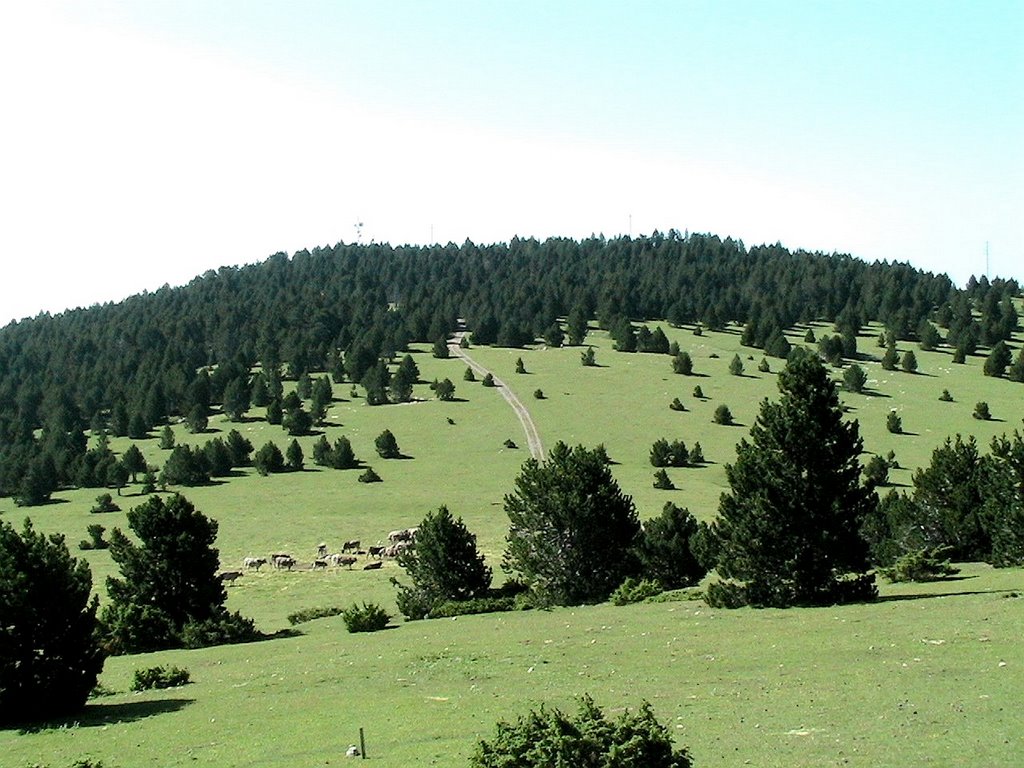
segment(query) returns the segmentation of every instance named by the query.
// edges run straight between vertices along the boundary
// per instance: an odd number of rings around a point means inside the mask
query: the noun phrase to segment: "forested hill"
[[[171,417],[219,403],[230,383],[250,386],[250,368],[258,363],[271,375],[330,369],[335,379],[357,382],[383,358],[389,359],[412,341],[433,342],[450,334],[461,316],[474,332],[474,342],[519,346],[550,335],[558,317],[597,317],[605,328],[628,327],[626,320],[665,319],[672,324],[701,323],[714,329],[732,320],[746,325],[744,343],[769,348],[782,329],[800,320],[827,319],[849,334],[869,320],[882,320],[897,338],[913,337],[929,318],[948,330],[945,342],[972,352],[975,344],[989,344],[1007,333],[1016,281],[973,282],[961,292],[947,279],[902,264],[868,263],[846,256],[790,251],[778,245],[746,249],[740,241],[672,232],[636,238],[513,240],[509,244],[414,247],[345,244],[272,256],[259,264],[208,272],[185,286],[135,296],[125,301],[16,322],[0,330],[0,494],[10,494],[38,450],[49,445],[59,469],[84,449],[83,429],[149,430]]]

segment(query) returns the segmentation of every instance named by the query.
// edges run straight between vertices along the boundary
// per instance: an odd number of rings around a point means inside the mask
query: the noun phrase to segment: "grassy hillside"
[[[349,635],[338,617],[302,625],[303,636],[250,645],[109,659],[100,683],[115,694],[95,700],[75,725],[27,734],[0,732],[0,766],[65,765],[88,755],[110,766],[163,765],[260,766],[332,763],[366,727],[370,756],[379,765],[462,765],[475,739],[492,734],[494,723],[541,701],[571,707],[573,697],[586,692],[612,711],[647,698],[702,765],[797,765],[1016,764],[1024,760],[1015,704],[1024,681],[1017,644],[1024,630],[1024,574],[969,565],[961,581],[884,589],[880,604],[829,609],[711,611],[699,602],[666,602],[620,608],[604,606],[411,623],[374,635]],[[224,568],[238,567],[243,556],[286,550],[308,563],[321,540],[337,549],[346,538],[374,544],[392,529],[414,524],[442,503],[464,519],[497,570],[508,522],[500,505],[527,454],[519,423],[495,390],[462,380],[464,362],[435,359],[422,347],[415,354],[424,381],[446,376],[456,383],[456,403],[434,401],[426,384],[418,385],[414,404],[371,408],[337,384],[326,435],[348,435],[358,456],[383,476],[383,484],[359,484],[358,472],[312,468],[312,437],[302,439],[308,471],[264,478],[247,469],[225,482],[182,492],[220,523],[218,543]],[[546,448],[557,441],[607,446],[617,479],[646,519],[670,499],[704,519],[713,518],[736,442],[747,434],[763,397],[776,398],[779,360],[770,359],[771,373],[759,373],[760,351],[740,347],[737,329],[700,335],[661,326],[694,359],[696,376],[676,376],[666,355],[616,354],[604,333],[591,332],[599,368],[582,368],[579,348],[515,350],[475,347],[469,353],[515,389],[533,414]],[[904,485],[947,435],[974,434],[984,449],[992,436],[1021,427],[1024,385],[982,377],[980,356],[954,366],[948,353],[916,351],[920,373],[887,372],[868,358],[869,394],[842,396],[871,453],[894,451],[901,465],[890,477]],[[389,576],[402,574],[390,561],[382,570],[247,574],[229,588],[229,607],[254,617],[265,632],[287,627],[286,616],[298,609],[368,600],[395,607]],[[89,514],[96,489],[56,494],[61,502],[29,510],[38,529],[64,532],[73,547],[91,523],[125,527],[124,513]],[[668,470],[679,490],[655,491],[648,451],[657,437],[702,443],[706,467]],[[181,690],[128,694],[132,670],[166,662],[191,669],[195,683]],[[213,418],[212,430],[240,429],[258,448],[271,438],[283,448],[291,438],[259,418],[239,426]],[[409,459],[382,461],[373,450],[373,439],[387,427]],[[87,552],[99,592],[112,565],[106,552]],[[715,426],[711,413],[724,402],[741,426]],[[140,444],[150,462],[162,464],[167,455],[153,438]],[[901,414],[906,435],[889,434],[884,421],[893,407]],[[971,417],[976,401],[987,401],[996,420],[984,423]],[[860,340],[861,353],[881,357],[870,330]],[[728,375],[729,360],[738,352],[746,365],[743,377]],[[4,498],[0,511],[10,521],[26,514]],[[190,435],[177,428],[178,442],[202,443],[216,434]],[[143,499],[128,495],[118,500],[124,510]],[[686,405],[685,413],[668,409],[674,396]],[[520,356],[528,373],[513,373]],[[937,400],[947,388],[955,402]],[[692,397],[699,384],[707,399]],[[507,437],[522,447],[504,448]]]

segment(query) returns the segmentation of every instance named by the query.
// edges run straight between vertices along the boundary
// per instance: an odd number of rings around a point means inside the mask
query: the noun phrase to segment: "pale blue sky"
[[[640,233],[674,228],[878,259],[903,260],[962,282],[985,269],[985,242],[990,244],[991,274],[1024,277],[1024,2],[205,2],[53,2],[0,8],[0,64],[8,108],[0,129],[0,237],[6,251],[0,293],[0,321],[179,283],[220,264],[255,262],[274,252],[355,239],[355,221],[364,221],[363,238],[400,242],[501,241],[520,236]]]

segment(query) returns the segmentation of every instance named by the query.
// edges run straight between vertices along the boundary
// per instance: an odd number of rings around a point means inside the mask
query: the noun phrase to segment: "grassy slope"
[[[589,692],[610,709],[649,698],[662,720],[674,722],[701,765],[923,764],[1011,764],[1024,758],[1012,710],[1024,680],[1015,645],[1024,629],[1022,604],[999,591],[1024,588],[1021,572],[971,567],[972,580],[887,590],[887,595],[951,593],[948,597],[819,610],[716,612],[695,603],[591,608],[408,624],[374,636],[350,636],[336,617],[304,625],[305,636],[254,645],[109,660],[101,683],[119,693],[89,706],[83,726],[25,735],[0,732],[0,765],[68,764],[80,756],[101,757],[107,765],[294,765],[334,761],[365,725],[378,765],[460,765],[475,738],[492,733],[494,721],[542,700],[570,707],[572,695]],[[496,567],[507,522],[499,505],[527,454],[500,446],[507,436],[524,445],[517,421],[496,392],[462,381],[463,364],[417,355],[424,379],[449,376],[463,402],[366,408],[360,399],[335,403],[327,436],[349,435],[358,456],[374,466],[386,482],[360,485],[357,472],[321,470],[264,479],[252,474],[185,494],[219,522],[222,562],[229,568],[244,556],[285,549],[310,560],[318,542],[358,538],[369,544],[443,503],[465,519]],[[622,488],[634,496],[642,518],[654,515],[668,498],[710,519],[725,484],[724,468],[745,428],[712,425],[711,412],[724,401],[741,424],[751,425],[762,397],[777,397],[775,375],[756,372],[760,354],[739,347],[737,334],[664,329],[693,355],[699,377],[674,376],[666,356],[616,354],[603,334],[592,333],[601,369],[583,369],[578,349],[470,350],[528,402],[547,448],[556,441],[606,445]],[[871,452],[895,451],[903,467],[920,466],[946,434],[974,432],[984,448],[991,436],[1021,425],[1021,385],[981,377],[981,358],[953,367],[947,354],[917,351],[921,374],[885,373],[877,363],[864,363],[877,396],[844,395]],[[230,606],[256,618],[266,631],[286,626],[285,615],[301,608],[367,599],[394,606],[388,576],[401,574],[390,562],[382,572],[250,573],[230,588]],[[90,522],[124,526],[124,514],[89,515],[96,490],[59,494],[65,502],[31,511],[39,529],[64,531],[76,543]],[[669,471],[680,491],[655,491],[647,455],[654,438],[700,440],[710,466]],[[125,694],[133,668],[169,662],[191,669],[196,685],[172,692]],[[372,438],[389,427],[412,460],[387,462],[375,456]],[[255,421],[241,427],[257,448],[269,438],[285,446],[282,430]],[[892,436],[884,428],[886,412],[895,406],[912,435]],[[108,555],[87,552],[98,585],[112,571]],[[973,404],[985,398],[1000,423],[972,420]],[[747,376],[728,376],[728,362],[739,350]],[[10,519],[22,514],[5,498],[0,507]],[[667,409],[676,395],[688,406],[684,414]],[[514,360],[522,356],[529,374],[514,375]],[[873,337],[865,336],[860,350],[876,355]],[[936,400],[943,387],[954,393],[954,404]],[[155,439],[143,449],[162,464]],[[894,473],[895,481],[910,484],[910,469]],[[179,439],[198,443],[209,438],[178,433]],[[691,397],[698,383],[709,399]],[[315,438],[304,438],[307,461]],[[548,399],[531,398],[540,387]]]

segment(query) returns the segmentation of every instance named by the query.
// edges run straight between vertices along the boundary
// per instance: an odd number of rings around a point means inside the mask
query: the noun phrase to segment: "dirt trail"
[[[508,386],[492,372],[471,358],[460,345],[465,332],[459,330],[448,344],[451,355],[465,361],[480,377],[490,373],[494,381],[496,387],[515,412],[524,430],[531,456],[539,461],[543,460],[544,454],[541,439],[537,428],[524,404]]]

